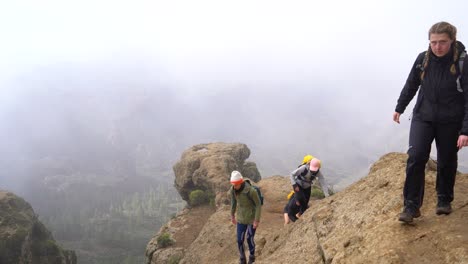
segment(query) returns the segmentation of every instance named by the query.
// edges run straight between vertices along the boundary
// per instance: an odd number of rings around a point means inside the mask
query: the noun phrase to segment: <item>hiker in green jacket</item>
[[[230,181],[232,185],[230,190],[231,202],[231,222],[237,226],[237,242],[240,255],[240,264],[247,264],[244,248],[245,235],[247,234],[247,243],[249,248],[250,254],[248,263],[250,264],[255,262],[255,244],[254,240],[255,232],[260,222],[261,210],[261,203],[259,195],[249,182],[244,180],[240,172],[236,171],[232,171]]]

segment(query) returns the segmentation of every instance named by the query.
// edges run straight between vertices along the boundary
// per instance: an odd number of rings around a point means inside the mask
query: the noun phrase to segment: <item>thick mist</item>
[[[41,220],[63,247],[76,250],[80,263],[143,263],[144,249],[154,232],[186,205],[173,186],[174,178],[172,167],[180,158],[183,151],[196,144],[216,142],[238,142],[247,144],[251,151],[250,161],[256,162],[262,176],[287,175],[300,163],[304,155],[313,154],[322,160],[322,172],[334,189],[339,190],[367,175],[370,165],[387,152],[406,152],[412,103],[406,110],[399,125],[391,121],[396,101],[417,55],[428,48],[427,31],[432,24],[444,20],[458,27],[458,39],[468,45],[466,12],[468,5],[462,1],[370,1],[366,0],[322,2],[310,1],[242,0],[230,2],[210,0],[190,1],[69,1],[47,0],[39,2],[0,2],[0,188],[15,192],[31,204]],[[459,152],[459,169],[468,169],[467,149]]]
[[[268,1],[221,3],[217,1],[177,2],[121,2],[112,4],[83,2],[71,4],[52,1],[46,3],[26,5],[18,3],[1,4],[0,28],[5,38],[0,51],[0,146],[2,170],[0,174],[1,187],[20,190],[27,178],[50,175],[50,168],[55,166],[57,175],[84,174],[92,181],[105,178],[143,176],[161,178],[172,181],[171,167],[178,159],[182,151],[195,144],[220,141],[246,143],[252,151],[251,160],[256,162],[263,176],[288,174],[307,152],[324,160],[324,169],[333,183],[342,187],[365,175],[370,164],[389,151],[406,151],[410,106],[403,116],[401,126],[393,123],[391,118],[397,98],[416,55],[427,48],[427,29],[435,22],[446,20],[458,26],[458,39],[465,41],[467,26],[463,11],[464,2],[455,0],[442,7],[426,1],[403,2],[387,1],[377,3],[366,1],[324,3]],[[460,153],[460,163],[464,164],[466,155],[463,149]]]
[[[334,184],[348,183],[363,175],[370,164],[387,151],[404,151],[405,134],[407,130],[403,125],[396,130],[389,117],[392,112],[393,101],[377,103],[379,92],[361,88],[365,83],[356,82],[343,89],[334,86],[346,83],[342,80],[323,81],[317,76],[317,80],[301,81],[292,80],[279,82],[264,80],[217,82],[195,84],[200,87],[181,85],[175,80],[162,80],[157,69],[135,65],[130,69],[127,61],[115,61],[111,69],[100,71],[89,69],[87,64],[73,64],[45,67],[33,73],[25,73],[9,83],[10,89],[1,116],[0,142],[2,151],[1,160],[5,169],[0,173],[1,185],[17,190],[23,182],[35,177],[50,177],[51,169],[56,168],[57,175],[89,175],[89,181],[105,182],[107,178],[126,178],[138,175],[173,180],[171,168],[181,155],[182,151],[195,144],[221,141],[246,143],[252,151],[251,160],[256,162],[264,177],[277,174],[285,175],[297,165],[303,155],[310,153],[321,158]]]

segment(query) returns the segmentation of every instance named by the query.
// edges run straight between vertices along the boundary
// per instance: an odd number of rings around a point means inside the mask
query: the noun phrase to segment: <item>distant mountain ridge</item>
[[[402,153],[389,153],[382,157],[370,167],[369,174],[340,192],[325,199],[312,201],[309,210],[295,223],[283,227],[282,209],[286,202],[286,196],[291,187],[287,176],[274,176],[262,179],[258,184],[262,189],[265,198],[260,225],[256,235],[257,253],[257,263],[386,263],[390,264],[405,263],[468,263],[468,226],[465,219],[468,214],[468,175],[459,173],[455,189],[454,212],[447,216],[436,216],[435,211],[436,197],[434,164],[428,166],[426,180],[426,193],[421,216],[411,225],[402,224],[396,219],[402,207],[402,192],[405,176],[405,167],[407,155]],[[235,227],[229,222],[229,208],[227,195],[218,195],[226,198],[224,203],[216,203],[217,207],[210,211],[204,207],[188,208],[165,225],[148,244],[146,252],[147,264],[177,263],[182,264],[225,263],[231,264],[238,263],[238,255],[236,246]],[[171,245],[162,248],[156,240],[163,234],[168,234],[176,241]],[[219,177],[228,181],[228,171],[218,171]]]

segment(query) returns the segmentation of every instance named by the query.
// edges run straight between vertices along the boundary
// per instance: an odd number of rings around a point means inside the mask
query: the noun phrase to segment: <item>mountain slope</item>
[[[396,220],[402,206],[402,191],[405,175],[406,155],[399,153],[386,154],[372,166],[368,175],[344,190],[326,199],[311,202],[309,210],[295,223],[283,227],[282,208],[286,202],[285,196],[290,189],[288,178],[279,176],[263,179],[258,184],[264,193],[265,199],[261,223],[256,235],[257,253],[257,263],[418,263],[468,263],[468,228],[466,221],[468,214],[468,174],[458,174],[453,205],[454,210],[452,214],[447,216],[436,216],[435,211],[436,198],[435,189],[435,171],[428,168],[426,179],[426,194],[421,216],[411,225],[403,224]],[[192,221],[205,223],[197,237],[188,247],[180,248],[169,247],[155,250],[163,258],[153,259],[153,263],[169,263],[170,255],[177,253],[181,263],[226,263],[237,263],[238,259],[234,226],[229,223],[229,205],[219,205],[215,214],[204,216]],[[166,225],[166,230],[170,230],[171,222]]]
[[[309,259],[316,259],[311,263],[468,263],[468,227],[465,222],[468,212],[468,175],[459,175],[455,191],[454,212],[448,216],[435,216],[436,197],[435,192],[435,170],[428,171],[426,178],[426,195],[421,218],[417,219],[413,225],[404,225],[397,221],[397,216],[401,209],[402,203],[401,195],[405,174],[406,154],[391,153],[384,156],[371,167],[369,175],[338,194],[312,205],[299,223],[288,227],[288,231],[275,243],[271,243],[264,248],[271,254],[266,254],[260,263],[271,261],[275,263],[285,263],[290,260],[299,263],[310,263]],[[310,253],[300,255],[301,251]]]

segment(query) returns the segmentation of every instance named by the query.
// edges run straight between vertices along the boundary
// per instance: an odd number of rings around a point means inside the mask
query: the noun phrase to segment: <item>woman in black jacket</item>
[[[413,112],[410,130],[408,156],[406,172],[406,179],[403,192],[404,198],[404,209],[398,219],[403,222],[412,222],[414,218],[419,218],[424,194],[425,165],[429,158],[432,143],[435,138],[437,150],[437,174],[436,187],[438,198],[436,214],[450,214],[452,210],[451,203],[454,198],[454,188],[457,165],[457,152],[464,146],[468,146],[468,70],[460,71],[461,65],[468,65],[468,57],[464,57],[465,49],[464,45],[456,39],[456,27],[446,22],[440,22],[433,25],[429,31],[429,46],[428,50],[419,54],[411,70],[405,85],[401,93],[392,119],[398,123],[400,116],[419,89],[417,100]]]

